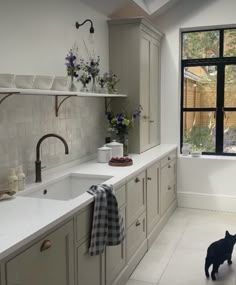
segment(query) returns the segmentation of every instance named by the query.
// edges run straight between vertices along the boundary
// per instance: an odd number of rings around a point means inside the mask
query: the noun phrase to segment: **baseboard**
[[[177,200],[175,200],[164,214],[161,218],[158,223],[154,228],[150,234],[149,234],[147,238],[148,244],[148,248],[149,250],[151,246],[158,236],[167,222],[168,220],[171,216],[177,207]]]
[[[216,211],[231,212],[235,213],[236,211],[236,197],[217,195],[204,194],[192,193],[182,192],[178,192],[177,195],[177,199],[178,207],[197,209]]]
[[[113,285],[122,285],[126,284],[126,283],[136,267],[139,263],[147,251],[147,239],[145,239],[139,247],[135,254],[132,257],[124,268],[116,279],[113,283]]]

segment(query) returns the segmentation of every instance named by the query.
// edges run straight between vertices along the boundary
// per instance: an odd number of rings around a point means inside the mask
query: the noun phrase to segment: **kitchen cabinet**
[[[127,182],[127,228],[129,228],[132,223],[146,210],[146,176],[145,171],[134,177],[134,178]]]
[[[114,246],[110,246],[106,247],[106,285],[112,285],[113,282],[120,272],[125,265],[126,263],[126,238],[120,245]],[[122,216],[124,221],[125,221],[125,207],[120,208],[120,212]]]
[[[147,234],[150,234],[153,229],[160,219],[161,215],[160,214],[160,162],[158,162],[150,166],[147,170]]]
[[[173,152],[172,153],[168,155],[161,161],[161,165],[163,165],[161,169],[161,215],[163,215],[170,206],[172,203],[176,198],[176,165],[177,167],[176,160],[176,154],[177,153]]]
[[[93,212],[94,202],[78,212],[75,216],[75,252],[76,256],[75,261],[76,284],[79,285],[89,284],[98,285],[104,285],[105,272],[104,255],[90,256],[88,252],[90,241],[90,235],[92,227]],[[88,273],[91,272],[91,274]]]
[[[145,151],[150,148],[160,144],[160,55],[160,49],[162,34],[152,25],[144,19],[137,18],[127,19],[112,20],[108,21],[109,25],[109,39],[110,69],[120,78],[119,87],[119,91],[128,93],[128,98],[124,101],[118,99],[112,106],[112,110],[116,111],[120,111],[124,109],[131,113],[137,107],[141,105],[143,109],[141,115],[140,120],[135,122],[135,128],[130,131],[129,136],[129,148],[131,152],[140,153]]]
[[[61,285],[74,285],[74,277],[73,232],[73,222],[70,221],[35,244],[6,263],[6,285],[50,285],[54,284]]]
[[[96,285],[100,285],[105,284],[104,281],[105,268],[104,259],[104,255],[90,256],[88,253],[89,244],[90,240],[88,240],[85,242],[77,248],[76,252],[77,266],[76,270],[77,274],[77,285],[83,285],[87,284]]]
[[[110,246],[106,247],[106,285],[112,285],[113,282],[120,272],[124,267],[126,263],[126,236],[124,240],[120,245],[114,246]],[[126,185],[121,186],[123,187],[119,187],[116,191],[116,196],[120,212],[121,215],[123,219],[125,232],[126,232],[126,222],[125,224],[126,218]]]
[[[127,218],[126,216],[127,224],[127,261],[129,261],[135,254],[141,244],[145,241],[146,237],[146,175],[145,171],[144,171],[137,175],[127,182]]]

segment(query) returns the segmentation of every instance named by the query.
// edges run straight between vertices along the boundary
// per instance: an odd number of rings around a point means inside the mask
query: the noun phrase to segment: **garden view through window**
[[[236,29],[231,28],[214,30],[182,32],[182,67],[181,122],[181,147],[183,143],[190,143],[193,151],[200,151],[206,154],[236,155]]]

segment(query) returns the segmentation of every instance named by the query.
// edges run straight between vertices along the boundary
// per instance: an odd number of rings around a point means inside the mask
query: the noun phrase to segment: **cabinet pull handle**
[[[152,120],[149,120],[150,123],[154,123],[156,121]]]
[[[137,219],[136,226],[140,226],[141,224],[142,223],[138,220]]]
[[[147,177],[148,180],[152,180],[152,178],[151,177]]]
[[[52,245],[50,240],[45,240],[45,242],[44,240],[41,246],[40,249],[41,253],[42,252],[50,248]]]
[[[141,180],[137,177],[136,179],[135,177],[135,183],[139,183],[140,181]]]
[[[171,190],[173,188],[170,186],[168,186],[168,190]]]
[[[171,168],[171,165],[168,165],[168,168]]]
[[[170,159],[172,158],[168,156],[168,161],[172,160]]]

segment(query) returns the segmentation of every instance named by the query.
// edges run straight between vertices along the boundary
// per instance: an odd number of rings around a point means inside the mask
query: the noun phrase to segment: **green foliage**
[[[187,143],[191,144],[192,148],[193,151],[197,151],[214,152],[215,150],[215,145],[213,131],[212,129],[205,127],[193,126],[190,130],[186,130],[184,136],[184,143]]]
[[[195,58],[206,58],[215,57],[219,55],[219,32],[217,31],[205,31],[203,32],[193,32],[183,33],[183,57],[184,59]]]

